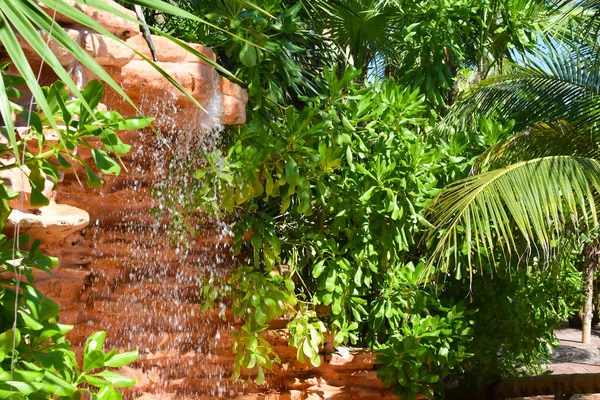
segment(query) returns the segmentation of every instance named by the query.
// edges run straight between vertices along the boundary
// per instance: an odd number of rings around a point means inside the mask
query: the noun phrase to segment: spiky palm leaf
[[[353,65],[358,69],[366,70],[376,55],[381,55],[381,53],[390,42],[390,36],[393,35],[400,8],[396,6],[388,6],[388,2],[379,0],[352,0],[348,1],[330,0],[314,0],[305,2],[305,6],[313,11],[315,25],[320,28],[325,36],[329,38],[340,47],[341,51],[347,50],[352,59]]]
[[[597,137],[590,131],[579,132],[565,120],[550,124],[544,123],[539,123],[527,128],[524,132],[511,136],[507,139],[490,147],[476,159],[471,170],[472,174],[479,174],[494,169],[503,167],[511,163],[526,161],[530,159],[549,156],[570,155],[600,159],[600,149]]]
[[[432,207],[434,229],[428,237],[434,248],[428,265],[441,265],[443,271],[450,267],[461,268],[460,260],[464,254],[467,258],[466,265],[471,275],[475,265],[493,264],[493,255],[501,250],[507,257],[531,255],[547,261],[552,255],[552,243],[563,234],[565,226],[570,225],[579,230],[598,225],[597,214],[598,190],[600,186],[600,162],[598,158],[600,139],[597,135],[576,135],[573,128],[564,123],[550,125],[542,124],[495,147],[480,162],[480,167],[491,163],[498,168],[457,181],[440,193]]]
[[[573,48],[545,49],[544,53],[539,52],[527,58],[524,65],[510,64],[505,69],[505,73],[486,79],[460,98],[444,122],[445,127],[451,126],[457,129],[466,129],[469,124],[480,116],[492,116],[502,121],[515,120],[515,131],[521,131],[531,124],[542,121],[549,122],[560,120],[569,121],[577,130],[597,126],[600,121],[600,67],[598,55],[590,49],[585,53]]]
[[[124,91],[57,23],[43,10],[42,6],[52,13],[57,12],[68,17],[77,23],[100,33],[130,48],[147,61],[162,75],[199,107],[200,105],[184,88],[156,64],[107,30],[95,20],[63,0],[0,0],[0,42],[31,92],[36,102],[46,115],[51,116],[52,112],[37,81],[36,73],[32,70],[18,40],[18,35],[22,36],[66,85],[75,96],[89,109],[89,105],[68,73],[49,48],[46,40],[42,39],[42,33],[50,38],[73,55],[77,61],[103,80],[127,101],[135,107]],[[162,0],[128,0],[128,2],[199,21],[203,23],[209,23]],[[11,116],[11,105],[5,95],[4,85],[0,82],[0,114],[6,125],[5,133],[13,147],[13,151],[18,155]],[[100,0],[76,0],[86,5],[109,12],[119,17],[138,23],[139,22],[112,5]],[[175,38],[170,38],[176,43],[226,74],[230,74],[208,57]],[[57,133],[59,130],[53,118],[48,119]]]

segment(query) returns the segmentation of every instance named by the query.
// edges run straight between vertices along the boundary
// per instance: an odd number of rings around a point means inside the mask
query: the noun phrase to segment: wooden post
[[[582,343],[586,344],[590,344],[593,312],[593,289],[594,275],[598,267],[600,248],[600,243],[597,238],[593,241],[585,244],[583,249],[584,261],[583,270],[584,292],[585,301],[582,313]]]

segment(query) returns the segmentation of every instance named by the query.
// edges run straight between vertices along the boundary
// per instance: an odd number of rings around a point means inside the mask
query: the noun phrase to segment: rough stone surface
[[[17,210],[13,210],[9,216],[4,228],[4,233],[12,234],[15,224],[20,224],[20,233],[29,233],[33,239],[38,239],[42,241],[47,248],[56,245],[62,245],[63,240],[73,233],[79,231],[88,225],[89,220],[89,216],[87,212],[78,208],[63,204],[58,204],[51,200],[48,206],[41,207],[35,212],[24,212]]]
[[[184,63],[205,63],[202,59],[177,44],[162,36],[155,35],[151,35],[153,43],[158,50],[161,50],[156,52],[157,61],[163,62]],[[143,36],[139,34],[128,39],[126,43],[137,49],[139,53],[143,54],[146,58],[152,58],[150,50]],[[200,44],[186,44],[212,61],[216,61],[216,56],[211,49],[201,45]],[[139,54],[135,54],[135,59],[140,60],[144,59]]]
[[[47,45],[51,52],[57,59],[60,64],[64,66],[72,65],[75,59],[72,54],[59,45],[55,40],[48,37],[49,35],[45,32],[38,31],[42,39]],[[17,38],[22,49],[28,59],[41,59],[41,57],[25,39],[21,34],[16,34]],[[76,42],[78,42],[82,36],[82,31],[74,29],[65,28],[65,32],[69,35],[70,38]],[[49,56],[44,53],[45,58]]]
[[[135,55],[133,49],[124,44],[100,34],[90,33],[83,36],[83,48],[94,58],[96,62],[102,66],[123,67],[133,59]]]
[[[30,197],[32,189],[28,177],[30,170],[26,165],[21,168],[13,168],[0,171],[0,178],[5,186],[18,193],[19,193],[19,197],[8,202],[9,206],[14,209],[18,209],[22,211],[26,211],[38,208],[33,206],[30,204]],[[52,180],[46,179],[42,194],[49,199],[53,199],[56,194],[53,188]],[[14,158],[9,160],[3,160],[2,164],[9,165],[14,163]]]
[[[377,378],[373,354],[359,350],[325,348],[321,355],[322,365],[317,368],[297,362],[294,348],[288,347],[284,321],[276,321],[265,335],[283,361],[267,374],[266,385],[232,381],[230,377],[234,366],[231,333],[242,323],[226,309],[201,312],[198,277],[213,273],[226,275],[234,265],[228,237],[221,221],[208,222],[199,228],[198,236],[187,246],[176,240],[174,245],[168,229],[168,220],[151,216],[150,210],[162,204],[163,195],[177,188],[185,191],[202,147],[210,146],[220,125],[245,123],[246,91],[218,75],[208,64],[162,38],[154,37],[160,67],[191,93],[204,109],[199,109],[129,48],[108,38],[75,26],[66,18],[59,16],[59,20],[81,44],[123,88],[141,112],[158,117],[156,127],[165,136],[162,140],[150,130],[122,133],[121,138],[132,146],[132,152],[122,157],[123,171],[120,176],[102,176],[106,183],[96,190],[82,187],[77,177],[85,173],[81,169],[66,171],[50,206],[13,211],[6,231],[19,219],[21,229],[44,241],[44,247],[61,261],[52,276],[38,275],[39,288],[61,304],[61,322],[75,325],[68,337],[80,352],[88,335],[98,330],[108,331],[106,346],[124,350],[139,349],[141,358],[131,365],[120,369],[121,373],[137,379],[137,386],[124,390],[124,398],[146,400],[181,400],[227,398],[260,399],[394,399]],[[76,7],[121,37],[130,37],[126,43],[149,57],[147,45],[137,33],[137,25],[93,10],[83,5]],[[135,115],[138,111],[107,89],[103,104],[125,115]],[[27,195],[22,175],[6,172],[1,177]],[[191,45],[214,61],[213,51],[200,45]],[[84,69],[79,77],[83,82],[95,76]],[[51,81],[54,76],[44,69],[42,82]],[[89,150],[78,153],[83,160],[90,161]],[[71,62],[65,55],[61,62],[67,65]]]
[[[222,121],[224,125],[236,125],[245,123],[246,118],[245,111],[245,107],[248,100],[248,96],[246,91],[237,85],[224,78],[220,77],[220,89],[222,94],[224,111]]]
[[[219,129],[224,125],[244,124],[246,120],[245,107],[248,98],[245,90],[224,78],[219,77],[213,67],[200,58],[161,36],[151,35],[157,54],[156,68],[144,60],[136,51],[150,59],[151,54],[142,34],[137,34],[122,43],[80,26],[64,27],[68,35],[84,49],[109,75],[124,91],[134,104],[130,104],[106,84],[103,102],[109,109],[117,110],[124,116],[135,116],[141,114],[157,116],[155,127],[164,134],[179,134],[183,132],[191,136],[198,136],[202,132]],[[73,56],[45,34],[41,33],[42,39],[47,42],[50,49],[61,65],[67,69],[76,83],[84,85],[90,80],[98,78],[94,73],[76,62]],[[38,71],[41,58],[26,41],[19,36],[19,41],[34,70]],[[187,44],[214,62],[216,57],[212,50],[198,44]],[[57,77],[44,66],[41,83],[49,84]],[[101,21],[109,18],[101,14],[93,14],[90,7],[81,5],[86,13]],[[169,74],[193,100],[176,87],[163,73]],[[31,95],[27,93],[18,103],[27,105]],[[10,68],[9,73],[16,73],[15,68]],[[0,57],[0,62],[6,60]]]
[[[84,4],[76,0],[65,0],[66,3],[72,6],[98,23],[107,30],[116,36],[124,39],[136,35],[140,32],[139,25],[134,21],[137,20],[135,12],[128,9],[110,0],[102,0],[103,2],[116,9],[121,13],[128,15],[130,19],[121,18],[111,13],[106,12]],[[39,6],[52,17],[53,15],[58,23],[64,26],[73,26],[77,24],[68,17],[59,13],[55,13],[53,10],[38,2]]]

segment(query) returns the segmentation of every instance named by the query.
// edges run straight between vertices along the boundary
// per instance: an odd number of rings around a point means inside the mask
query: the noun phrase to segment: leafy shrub
[[[188,194],[197,201],[194,206],[206,213],[235,213],[239,215],[234,226],[236,250],[243,265],[228,278],[212,276],[203,288],[205,306],[209,307],[222,295],[231,295],[234,315],[244,316],[245,322],[236,345],[239,366],[248,367],[256,364],[269,368],[277,358],[257,336],[275,317],[289,317],[290,343],[298,348],[298,359],[306,358],[317,366],[325,326],[334,334],[334,344],[353,343],[377,348],[398,335],[410,319],[411,309],[426,310],[428,292],[422,289],[422,263],[416,272],[413,265],[421,259],[418,237],[429,227],[422,211],[428,201],[448,179],[465,174],[465,159],[457,154],[465,149],[458,136],[442,149],[435,149],[417,131],[427,132],[427,121],[421,117],[423,111],[422,96],[398,86],[392,79],[363,89],[354,80],[360,73],[348,69],[339,79],[335,71],[326,71],[322,96],[306,99],[301,112],[289,107],[280,121],[272,121],[268,127],[252,122],[243,129],[225,156],[216,151],[207,157],[209,165],[198,171]],[[249,231],[252,238],[246,243],[243,238]],[[444,322],[432,317],[435,324]]]
[[[463,364],[465,385],[479,386],[491,380],[506,377],[541,374],[549,361],[551,350],[559,344],[552,331],[560,328],[563,322],[580,309],[583,302],[581,273],[571,264],[565,264],[560,270],[554,269],[516,272],[511,276],[496,276],[492,279],[480,277],[473,280],[471,305],[479,310],[474,316],[473,337],[469,350],[477,355]]]
[[[514,285],[500,279],[499,295],[488,294],[482,281],[476,290],[463,281],[459,267],[453,276],[430,276],[423,268],[429,254],[425,234],[431,228],[427,206],[442,187],[466,175],[474,157],[512,132],[513,122],[501,124],[482,117],[475,132],[455,132],[447,137],[436,131],[434,117],[452,96],[454,68],[466,59],[482,61],[491,54],[483,50],[467,54],[455,43],[465,35],[488,43],[487,33],[473,31],[468,21],[481,21],[491,8],[473,8],[467,1],[440,8],[436,2],[403,5],[409,12],[404,18],[423,18],[422,12],[437,18],[409,22],[403,31],[400,64],[390,66],[389,73],[400,72],[398,79],[362,82],[365,73],[346,67],[343,53],[320,48],[313,40],[335,48],[329,34],[320,37],[305,9],[287,2],[263,0],[255,8],[243,1],[178,2],[214,22],[217,28],[166,21],[167,29],[189,40],[197,39],[214,47],[221,61],[247,83],[250,96],[247,125],[227,130],[218,149],[205,156],[206,165],[198,169],[184,199],[166,194],[178,239],[194,232],[194,216],[208,216],[233,220],[234,246],[239,265],[229,276],[211,275],[201,289],[205,309],[231,303],[234,315],[245,320],[235,337],[236,377],[246,368],[256,369],[259,384],[278,357],[261,334],[274,318],[285,318],[298,359],[319,365],[325,330],[333,335],[335,346],[346,342],[381,350],[380,377],[399,394],[410,396],[439,392],[445,382],[459,379],[465,383],[481,367],[485,379],[537,368],[548,350],[538,336],[543,328],[544,336],[551,345],[549,330],[572,304],[561,304],[565,294],[534,286],[534,277]],[[530,330],[523,344],[523,357],[516,369],[509,364],[521,355],[513,330],[502,331],[488,320],[509,296],[524,303],[519,312],[536,307],[540,315],[531,314],[526,324],[540,323],[540,330]],[[523,48],[529,46],[530,19],[519,13],[515,32],[503,36]],[[486,357],[506,348],[511,350],[496,365]],[[438,36],[437,23],[458,28]],[[222,28],[232,29],[238,37],[219,34]],[[429,66],[417,61],[422,54],[433,61]],[[481,352],[477,346],[488,341],[489,353]],[[493,50],[493,57],[502,57],[504,46]],[[484,275],[497,267],[486,264]],[[244,40],[263,46],[252,49]],[[542,291],[538,295],[528,294],[527,289]],[[472,300],[464,299],[473,288]]]

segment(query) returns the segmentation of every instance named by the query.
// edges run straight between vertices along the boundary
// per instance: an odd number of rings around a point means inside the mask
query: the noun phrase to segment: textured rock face
[[[44,241],[43,245],[50,254],[59,257],[60,263],[52,276],[38,276],[38,287],[62,305],[61,322],[76,325],[68,338],[80,349],[89,333],[99,330],[107,330],[107,345],[123,350],[140,349],[140,359],[120,372],[137,379],[137,385],[124,393],[126,399],[202,399],[225,398],[261,399],[394,399],[377,378],[372,354],[359,350],[342,349],[323,351],[321,366],[317,368],[295,361],[296,350],[287,345],[286,331],[275,326],[265,334],[283,361],[267,377],[267,383],[259,388],[251,383],[235,382],[230,379],[235,358],[231,351],[231,332],[242,322],[232,318],[226,309],[209,312],[201,312],[198,277],[211,271],[226,273],[234,265],[225,228],[218,222],[204,224],[190,247],[172,243],[167,221],[150,216],[151,208],[161,206],[161,195],[173,189],[184,191],[189,177],[181,167],[189,167],[188,161],[220,126],[245,123],[246,91],[218,75],[208,64],[159,37],[154,38],[159,65],[189,91],[206,110],[200,110],[135,53],[132,48],[149,58],[149,52],[136,24],[106,15],[86,6],[78,5],[79,9],[101,23],[112,33],[128,41],[129,48],[97,33],[82,29],[63,16],[58,19],[84,49],[109,71],[143,113],[157,117],[157,126],[166,138],[167,145],[150,131],[126,133],[121,138],[132,146],[132,151],[123,157],[123,172],[119,177],[105,176],[106,184],[96,190],[81,187],[75,172],[66,172],[56,191],[49,186],[46,194],[53,199],[49,206],[37,209],[26,202],[30,190],[21,172],[6,171],[0,176],[24,197],[11,217],[12,224],[20,220],[21,229]],[[137,111],[109,90],[102,103],[126,115],[134,115]],[[54,50],[64,65],[73,65],[70,56],[55,45]],[[92,78],[90,72],[74,67],[73,71],[83,81]],[[195,49],[214,60],[213,51],[194,44]],[[22,43],[33,65],[37,56]],[[54,79],[50,73],[44,80]]]

